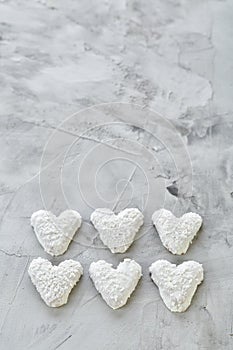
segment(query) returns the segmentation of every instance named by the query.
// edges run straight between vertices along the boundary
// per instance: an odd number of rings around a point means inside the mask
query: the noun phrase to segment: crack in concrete
[[[95,295],[90,298],[85,302],[80,306],[83,307],[96,298],[99,294],[100,293],[96,293]]]
[[[112,209],[112,211],[114,211],[119,203],[127,188],[130,182],[131,182],[136,171],[138,166],[136,165],[129,177],[123,189],[117,199]]]
[[[2,249],[0,249],[0,252],[6,255],[11,257],[13,256],[17,258],[31,258],[35,256],[20,254],[16,253],[12,252],[13,253],[9,252],[8,252]]]
[[[55,350],[62,346],[66,341],[72,337],[72,333],[71,335],[67,336],[62,342],[57,345],[54,349]]]
[[[0,334],[2,334],[3,329],[5,325],[6,321],[12,307],[19,290],[20,285],[21,285],[25,275],[30,258],[28,257],[22,274],[19,281],[16,286],[13,296],[9,304],[10,305],[3,319],[2,324],[0,330]]]
[[[94,138],[78,134],[74,132],[58,127],[52,125],[47,123],[48,124],[37,123],[39,122],[26,121],[22,121],[22,122],[26,123],[25,122],[35,126],[47,129],[50,129],[64,133],[73,137],[78,137],[76,138],[90,141],[103,145],[112,149],[120,151],[131,155],[137,156],[140,154],[133,152],[131,152],[125,149],[120,148],[102,141]]]

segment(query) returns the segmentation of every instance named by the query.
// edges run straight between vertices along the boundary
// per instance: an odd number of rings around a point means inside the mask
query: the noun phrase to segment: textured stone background
[[[233,82],[233,2],[212,0],[97,1],[52,1],[0,0],[0,7],[0,149],[1,174],[0,179],[0,348],[6,350],[36,349],[135,350],[174,350],[233,349],[233,274],[232,270],[233,258],[232,214],[233,206],[232,114],[233,110],[232,86]],[[188,311],[182,314],[172,314],[166,308],[148,274],[148,266],[160,257],[178,263],[192,258],[204,264],[205,281],[199,288]],[[77,258],[84,266],[85,274],[79,284],[73,291],[68,304],[58,309],[50,309],[43,303],[29,279],[27,269],[32,257],[45,256],[56,264],[66,258]],[[110,310],[97,293],[87,275],[90,262],[102,258],[116,265],[126,256],[133,258],[142,265],[144,276],[128,304],[118,311]],[[114,255],[104,248],[88,219],[94,207],[111,207],[118,211],[127,206],[136,206],[145,212],[145,225],[126,254]],[[68,207],[79,210],[84,220],[82,227],[64,256],[54,259],[45,254],[36,239],[30,226],[31,213],[44,207],[57,213]],[[151,223],[151,215],[155,209],[165,206],[180,215],[190,209],[204,216],[203,228],[186,255],[181,257],[173,256],[163,248]]]

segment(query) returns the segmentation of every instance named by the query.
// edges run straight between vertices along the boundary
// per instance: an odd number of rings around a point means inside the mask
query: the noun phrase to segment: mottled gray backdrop
[[[217,350],[233,348],[233,156],[232,126],[233,120],[233,1],[212,0],[94,1],[0,0],[0,235],[0,348],[6,350],[44,349],[115,350]],[[172,314],[164,305],[155,286],[150,279],[147,267],[160,257],[176,263],[191,259],[202,262],[205,270],[205,280],[198,290],[189,309],[184,314]],[[71,294],[67,305],[58,309],[50,309],[43,302],[30,281],[27,272],[30,261],[39,256],[48,258],[55,264],[67,258],[80,260],[85,272],[83,278]],[[88,276],[89,263],[104,258],[115,266],[125,257],[133,258],[142,265],[144,275],[132,297],[126,306],[116,311],[111,310],[97,293]],[[103,206],[117,210],[134,205],[144,211],[145,224],[127,253],[114,255],[103,246],[89,220],[92,209]],[[45,207],[57,214],[68,207],[78,210],[83,218],[83,225],[64,256],[53,259],[42,250],[30,226],[31,212]],[[187,254],[180,257],[171,255],[162,245],[151,223],[151,216],[154,210],[164,206],[179,215],[191,210],[203,215],[204,225]]]

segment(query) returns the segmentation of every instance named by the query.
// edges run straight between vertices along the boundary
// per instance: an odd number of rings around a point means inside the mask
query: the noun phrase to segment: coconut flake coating
[[[39,257],[39,258],[32,260],[28,270],[29,275],[31,279],[37,290],[46,304],[51,307],[58,307],[66,304],[70,293],[72,289],[76,284],[79,280],[83,273],[83,269],[80,263],[76,261],[72,260],[66,260],[62,262],[57,266],[53,266],[48,260]]]
[[[113,309],[117,309],[125,305],[128,299],[132,293],[135,289],[142,275],[142,270],[140,265],[133,260],[129,259],[124,259],[124,261],[120,263],[116,269],[113,268],[111,264],[103,260],[91,263],[89,270],[90,276],[97,290],[108,305]]]
[[[169,262],[165,260],[158,260],[151,265],[149,269],[153,282],[158,286],[161,297],[168,309],[174,312],[184,312],[190,305],[198,285],[203,281],[204,275],[203,268],[201,264],[197,262],[193,261],[188,261],[183,263],[178,266]]]
[[[101,239],[106,246],[110,249],[112,253],[124,253],[130,246],[133,242],[136,234],[142,225],[144,217],[142,213],[136,208],[128,208],[122,211],[117,215],[109,209],[103,208],[99,208],[94,211],[91,216],[91,220],[94,226],[99,233]]]
[[[162,243],[171,253],[179,255],[186,253],[195,236],[199,230],[202,224],[202,220],[201,216],[195,213],[190,212],[185,214],[179,218],[175,217],[169,210],[161,209],[153,213],[152,220],[155,226],[162,242]]]
[[[32,214],[31,219],[31,224],[40,243],[44,249],[47,253],[53,256],[57,256],[63,254],[67,249],[76,232],[81,226],[82,219],[80,215],[77,211],[71,210],[66,210],[57,217],[53,213],[44,210],[40,210]]]

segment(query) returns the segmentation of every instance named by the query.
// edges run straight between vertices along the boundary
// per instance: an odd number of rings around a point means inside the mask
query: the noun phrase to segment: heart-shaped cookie
[[[193,261],[188,261],[181,264],[177,266],[165,260],[158,260],[151,265],[149,269],[152,279],[159,289],[161,297],[168,309],[174,312],[183,312],[190,306],[193,295],[194,295],[198,285],[203,281],[203,268],[201,264],[197,262]]]
[[[202,224],[202,220],[201,216],[195,213],[190,212],[185,214],[179,218],[175,217],[171,212],[165,209],[161,209],[153,213],[152,220],[155,226],[163,244],[171,253],[179,255],[186,253],[193,239],[199,230]]]
[[[74,235],[81,225],[82,220],[80,215],[77,211],[71,210],[66,210],[57,217],[53,213],[44,210],[40,210],[32,214],[31,219],[31,224],[41,245],[47,253],[53,256],[57,256],[63,254],[67,249]]]
[[[136,234],[143,223],[143,214],[136,208],[129,208],[122,211],[117,215],[109,209],[103,208],[99,208],[94,211],[91,216],[91,220],[94,226],[99,233],[101,239],[106,246],[110,249],[112,253],[124,253],[130,246],[132,244]]]
[[[68,297],[72,289],[76,284],[79,280],[83,273],[83,269],[80,263],[76,261],[72,260],[66,260],[62,262],[57,266],[53,266],[48,260],[39,257],[39,258],[32,260],[28,270],[29,275],[31,279],[37,290],[46,304],[51,307],[58,307],[63,305],[67,303]]]
[[[124,259],[124,261],[120,263],[116,269],[112,268],[112,264],[108,263],[103,260],[91,263],[89,270],[90,276],[97,290],[108,305],[113,309],[117,309],[125,305],[132,292],[135,290],[136,286],[142,275],[142,270],[140,265],[133,260],[129,259]]]

